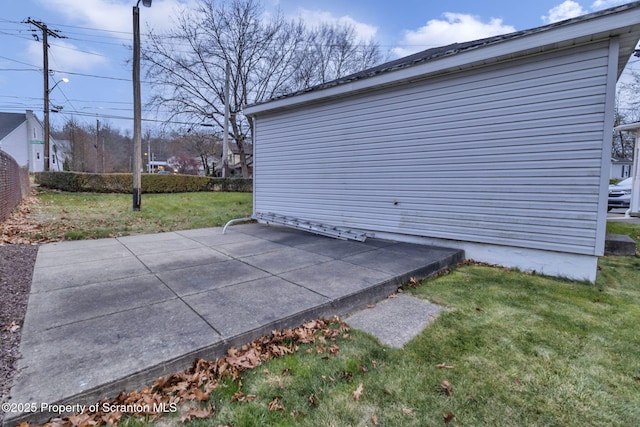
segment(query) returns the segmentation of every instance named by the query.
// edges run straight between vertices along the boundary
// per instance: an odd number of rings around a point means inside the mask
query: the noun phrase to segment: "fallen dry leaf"
[[[184,410],[179,419],[184,422],[197,418],[205,418],[212,415],[213,407],[199,408],[199,403],[208,400],[211,392],[218,387],[220,379],[228,378],[235,382],[238,390],[242,387],[242,373],[248,369],[252,369],[269,359],[298,351],[300,343],[325,343],[329,340],[334,341],[343,336],[350,329],[336,317],[332,320],[320,319],[308,322],[297,328],[274,331],[269,335],[265,335],[239,348],[233,347],[228,350],[227,356],[210,361],[197,358],[189,369],[157,379],[150,385],[141,389],[121,393],[113,400],[103,400],[96,407],[107,405],[130,405],[169,408],[190,408],[188,402],[195,402],[194,408]],[[49,427],[96,427],[106,424],[117,425],[123,415],[138,417],[149,417],[153,422],[163,415],[163,411],[131,414],[105,413],[99,410],[94,413],[87,413],[52,419],[45,425]],[[258,399],[256,395],[246,395],[240,391],[233,396],[232,401],[247,402]],[[282,397],[276,396],[269,405],[269,410],[284,410],[284,406],[281,402]],[[349,372],[335,372],[349,383],[353,381],[353,374]],[[338,344],[334,342],[326,350],[333,355],[339,351]],[[308,398],[310,404],[317,400],[317,396],[313,395]],[[281,375],[290,375],[290,370],[284,369]],[[29,423],[18,427],[30,427]],[[335,378],[329,377],[330,382],[334,382]],[[307,416],[300,413],[295,416]]]
[[[181,415],[180,420],[182,422],[190,421],[194,418],[198,418],[200,419],[209,417],[211,415],[212,407],[208,406],[207,408],[191,408],[189,409]]]
[[[5,327],[5,330],[10,332],[13,333],[17,332],[20,328],[20,326],[14,321],[12,321],[9,325]]]
[[[272,401],[268,404],[268,410],[270,411],[279,410],[283,410],[285,409],[284,405],[279,402],[283,398],[280,396],[275,396]]]
[[[312,321],[307,322],[303,324],[303,327],[307,329],[315,329],[317,325],[317,321],[316,320],[312,320]]]
[[[455,415],[453,413],[449,412],[443,417],[444,422],[447,423],[451,422],[455,417]]]
[[[351,383],[353,380],[353,375],[351,372],[345,371],[336,371],[335,374],[340,377],[344,378],[349,383]]]
[[[452,369],[455,367],[447,364],[443,362],[444,363],[438,364],[436,366],[437,368],[444,369]]]
[[[353,393],[353,400],[358,402],[363,392],[363,383],[359,383],[358,387],[356,389]]]
[[[318,406],[319,402],[316,394],[314,393],[307,398],[307,399],[310,404],[315,407],[316,406]]]
[[[374,425],[378,425],[378,420],[376,415],[374,413],[371,417],[372,424]]]
[[[250,394],[246,395],[241,391],[237,391],[234,395],[231,400],[232,402],[236,401],[241,402],[249,402],[257,400],[257,395]]]
[[[123,415],[121,412],[115,411],[103,415],[101,418],[104,423],[108,424],[115,425],[119,422]]]
[[[97,422],[92,420],[92,417],[88,414],[83,414],[85,413],[77,415],[72,415],[68,417],[69,421],[71,422],[73,426],[82,427],[87,427],[92,426],[97,424]]]
[[[453,395],[452,388],[451,384],[447,381],[442,381],[440,385],[440,388],[442,392],[448,396],[452,396]]]
[[[201,402],[209,400],[209,394],[201,391],[200,389],[196,388],[194,388],[193,391],[194,400]]]
[[[336,344],[332,344],[329,348],[328,350],[331,355],[337,355],[339,352],[339,346]]]

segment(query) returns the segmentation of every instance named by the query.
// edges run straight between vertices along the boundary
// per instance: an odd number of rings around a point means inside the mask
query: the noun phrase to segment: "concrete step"
[[[636,253],[636,244],[634,240],[630,237],[626,235],[614,234],[607,234],[605,240],[605,255],[624,256],[634,256]]]

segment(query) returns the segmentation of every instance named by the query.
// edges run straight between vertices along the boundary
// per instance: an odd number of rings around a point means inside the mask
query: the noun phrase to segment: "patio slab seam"
[[[179,300],[180,298],[176,297],[152,302],[147,304],[142,305],[114,311],[95,316],[72,321],[65,323],[49,327],[35,331],[38,333],[48,332],[57,329],[88,321],[95,320],[108,317],[108,316],[125,313],[133,311],[138,310],[142,307],[149,307],[166,303],[166,302],[174,300]]]

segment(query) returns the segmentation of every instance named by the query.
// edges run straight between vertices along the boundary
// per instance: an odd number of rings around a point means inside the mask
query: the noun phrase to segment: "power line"
[[[37,70],[39,70],[42,68],[40,67],[35,65],[20,61],[10,58],[4,56],[0,56],[0,59],[3,59],[8,61],[17,63],[22,65],[26,65],[30,67],[32,67]]]

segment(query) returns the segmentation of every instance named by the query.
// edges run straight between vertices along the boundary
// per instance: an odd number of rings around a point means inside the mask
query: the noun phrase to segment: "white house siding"
[[[610,61],[608,40],[453,74],[449,74],[276,113],[265,112],[256,118],[255,166],[255,212],[271,212],[331,224],[379,232],[591,255],[602,254],[598,234],[603,153],[608,157],[608,147],[603,143]]]
[[[29,165],[29,158],[30,154],[29,152],[30,146],[25,143],[26,128],[27,130],[26,121],[10,133],[2,140],[0,149],[1,149],[13,157],[20,166],[24,166]]]

